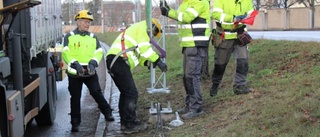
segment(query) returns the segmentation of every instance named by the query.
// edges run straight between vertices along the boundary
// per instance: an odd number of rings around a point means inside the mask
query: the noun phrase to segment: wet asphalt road
[[[80,132],[75,133],[71,132],[70,116],[68,114],[70,111],[70,96],[68,90],[68,80],[67,76],[63,81],[57,83],[57,94],[58,98],[57,103],[57,112],[55,121],[52,126],[45,127],[41,127],[37,126],[35,120],[28,126],[24,136],[27,137],[116,137],[120,137],[124,136],[120,129],[120,118],[118,112],[118,103],[119,93],[118,89],[114,84],[110,76],[106,71],[106,65],[104,59],[99,63],[99,67],[97,69],[97,73],[99,77],[99,82],[103,91],[105,97],[113,109],[113,116],[115,117],[115,121],[106,123],[104,117],[100,112],[94,100],[91,96],[87,90],[87,86],[83,85],[81,101],[81,109],[82,121],[80,127]],[[101,43],[105,53],[108,49],[108,45]]]
[[[82,91],[82,96],[81,100],[82,108],[82,122],[80,126],[80,132],[74,133],[70,132],[71,127],[70,122],[70,116],[67,114],[70,112],[70,108],[69,102],[70,96],[67,89],[68,85],[68,79],[66,78],[62,81],[57,84],[58,86],[57,115],[55,121],[53,125],[48,127],[37,127],[35,120],[28,127],[25,134],[25,137],[121,137],[125,136],[120,129],[120,119],[118,111],[118,104],[119,92],[117,87],[116,87],[109,74],[102,74],[107,76],[105,79],[106,83],[104,92],[104,96],[110,104],[113,109],[113,116],[115,117],[115,121],[106,123],[104,118],[98,109],[97,105],[93,99],[90,95],[85,86]],[[101,72],[98,73],[101,74]]]
[[[86,86],[82,91],[82,100],[81,98],[82,106],[82,122],[79,130],[83,130],[85,132],[78,134],[80,133],[74,133],[70,132],[71,126],[70,121],[70,117],[68,114],[70,111],[70,105],[69,101],[70,97],[67,87],[68,80],[66,77],[63,81],[58,83],[58,88],[57,86],[58,92],[57,109],[56,118],[53,125],[52,126],[44,127],[38,127],[34,119],[31,125],[28,126],[25,135],[25,137],[72,137],[88,135],[94,135],[96,127],[96,124],[98,120],[99,114],[100,113],[97,108],[97,106],[94,101],[93,99],[88,92]],[[91,118],[92,124],[88,125],[85,121],[86,117]],[[93,113],[84,113],[84,111],[88,111],[89,110],[95,110],[91,112]],[[92,114],[96,115],[97,116],[92,116]],[[86,128],[85,130],[83,129]]]

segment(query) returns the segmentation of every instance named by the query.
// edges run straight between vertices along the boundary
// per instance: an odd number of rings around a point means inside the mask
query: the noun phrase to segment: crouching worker
[[[152,49],[150,41],[149,33],[147,30],[147,21],[142,21],[132,25],[121,33],[115,40],[110,48],[107,53],[107,65],[108,71],[120,92],[119,107],[119,111],[121,126],[121,128],[125,134],[135,133],[147,129],[147,125],[142,123],[138,121],[136,115],[136,111],[138,96],[138,92],[131,72],[137,65],[146,66],[152,63],[160,68],[162,72],[167,72],[167,65],[163,62],[161,60],[158,54]],[[161,25],[157,19],[152,19],[152,35],[158,38],[161,36]]]
[[[66,72],[68,75],[68,80],[69,82],[68,89],[71,96],[70,100],[71,114],[70,112],[71,118],[72,132],[78,132],[81,121],[81,106],[80,102],[81,98],[81,94],[83,83],[88,87],[90,94],[94,99],[97,103],[100,110],[104,115],[107,121],[114,121],[114,117],[112,115],[112,110],[110,106],[102,94],[95,68],[96,68],[101,60],[103,55],[103,51],[96,36],[92,33],[88,32],[89,26],[91,21],[93,21],[93,17],[91,13],[86,10],[81,10],[74,18],[77,24],[77,28],[66,35],[64,38],[62,57],[66,64],[68,64],[68,68]]]

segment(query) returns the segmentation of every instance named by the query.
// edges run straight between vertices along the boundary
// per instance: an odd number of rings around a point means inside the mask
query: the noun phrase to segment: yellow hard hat
[[[160,21],[159,23],[158,19],[152,18],[152,22],[153,26],[152,24],[153,28],[153,31],[157,32],[156,33],[155,37],[158,38],[160,37],[162,33]]]
[[[93,21],[93,17],[92,13],[87,10],[80,10],[82,11],[78,11],[80,12],[74,16],[74,17],[75,22],[77,19],[88,19],[92,21]]]

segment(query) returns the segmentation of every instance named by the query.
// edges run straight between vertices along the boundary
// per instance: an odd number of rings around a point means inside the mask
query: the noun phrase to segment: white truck
[[[62,39],[62,29],[61,0],[0,0],[0,24],[2,34],[0,38],[1,45],[0,46],[0,137],[23,137],[27,126],[35,119],[37,125],[52,125],[56,116],[56,106],[57,94],[56,81],[62,80],[62,67],[63,63],[59,52],[55,52],[54,48]]]

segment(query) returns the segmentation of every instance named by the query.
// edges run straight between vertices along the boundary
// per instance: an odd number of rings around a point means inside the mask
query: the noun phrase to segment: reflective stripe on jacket
[[[180,46],[183,47],[207,46],[209,45],[210,25],[210,8],[208,0],[183,0],[183,1],[179,7],[179,9],[177,10],[170,9],[168,15],[169,17],[178,21],[178,34],[180,42]]]
[[[155,62],[159,57],[159,56],[152,48],[150,42],[149,34],[147,32],[147,25],[146,21],[142,21],[135,24],[134,24],[125,30],[124,39],[125,50],[126,49],[136,46],[137,48],[134,50],[126,52],[127,57],[129,65],[131,70],[137,66],[138,65],[144,66],[143,65],[146,60],[148,60],[151,62]],[[120,51],[121,53],[122,49],[121,40],[123,31],[116,39],[111,46],[107,53],[107,55],[117,55]],[[123,54],[119,56],[123,57]]]
[[[69,74],[76,75],[77,73],[75,69],[71,68],[71,63],[77,61],[83,66],[87,66],[90,60],[92,59],[96,61],[97,61],[98,64],[101,60],[103,55],[103,51],[97,38],[93,33],[85,32],[81,32],[77,29],[67,34],[64,38],[64,45],[62,53],[62,57],[65,62],[68,66],[67,73]]]
[[[244,15],[248,15],[248,16],[252,13],[254,9],[253,7],[252,0],[215,0],[214,2],[212,14],[212,18],[216,21],[217,26],[221,25],[220,26],[225,30],[225,39],[236,39],[237,37],[237,32],[235,31],[232,32],[232,30],[234,30],[237,28],[243,27],[244,24],[241,24],[241,23],[236,26],[234,24],[234,18],[235,16]]]

